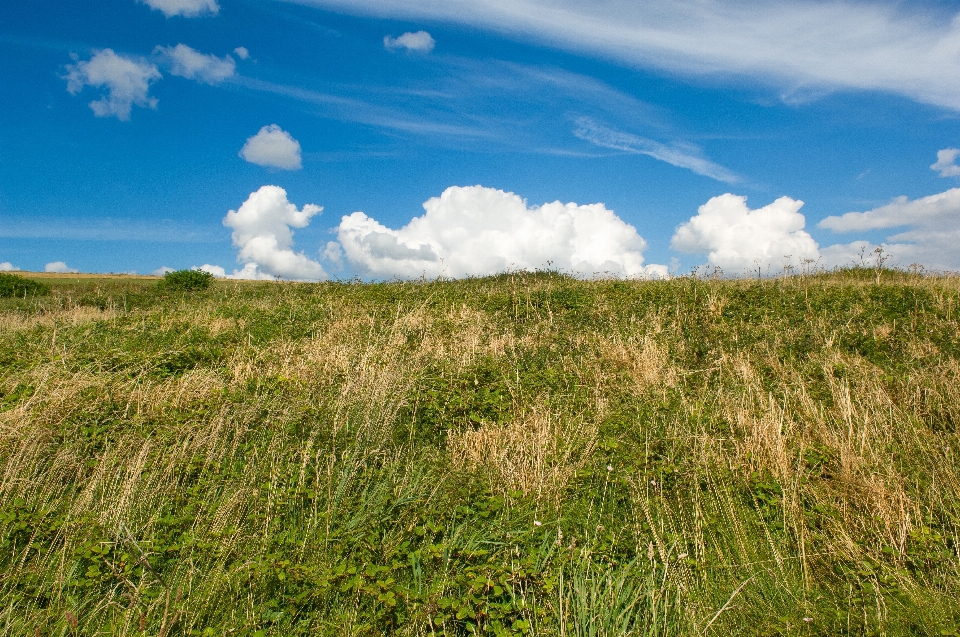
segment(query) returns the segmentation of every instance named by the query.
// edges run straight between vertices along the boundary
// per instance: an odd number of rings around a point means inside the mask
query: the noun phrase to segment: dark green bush
[[[0,298],[9,297],[39,296],[48,294],[50,290],[49,286],[43,283],[14,274],[0,273]]]
[[[207,272],[199,270],[189,270],[185,269],[166,273],[159,285],[163,288],[168,290],[189,291],[196,291],[208,289],[212,284],[214,280],[213,275]]]

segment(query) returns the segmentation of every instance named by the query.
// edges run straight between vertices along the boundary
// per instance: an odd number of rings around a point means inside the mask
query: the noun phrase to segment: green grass
[[[218,282],[208,290],[185,293],[142,280],[55,280],[50,296],[0,299],[0,635],[567,635],[960,635],[960,340],[957,278],[853,270],[776,280],[579,281],[551,273],[513,274],[464,281],[312,284]]]

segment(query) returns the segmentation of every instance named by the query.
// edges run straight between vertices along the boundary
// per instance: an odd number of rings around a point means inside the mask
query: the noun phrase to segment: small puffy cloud
[[[0,262],[0,272],[20,271],[18,270],[20,269],[13,265],[9,262]]]
[[[76,273],[80,271],[70,267],[62,261],[53,262],[47,263],[44,268],[44,272],[51,273],[59,273],[63,274],[70,273]]]
[[[805,230],[805,217],[799,211],[804,202],[783,197],[760,209],[750,210],[746,204],[746,198],[728,193],[711,199],[699,208],[697,215],[678,227],[671,241],[671,247],[682,252],[708,255],[708,265],[716,266],[733,275],[756,270],[758,266],[779,265],[785,260],[795,263],[809,259],[816,260],[820,257],[817,243]]]
[[[948,148],[938,151],[937,156],[937,162],[930,166],[931,169],[938,172],[941,177],[953,177],[960,176],[960,167],[956,163],[957,156],[960,156],[960,149],[952,148]]]
[[[389,36],[384,36],[384,45],[386,49],[391,50],[403,49],[409,51],[423,53],[427,53],[433,50],[435,46],[435,39],[427,32],[422,30],[417,32],[407,32],[396,38]]]
[[[149,108],[156,108],[157,100],[148,95],[151,84],[162,77],[155,65],[143,59],[119,55],[109,48],[95,53],[89,61],[80,61],[66,67],[67,91],[76,96],[86,86],[105,89],[107,94],[89,104],[97,117],[107,117],[114,116],[123,121],[129,120],[133,105]]]
[[[217,14],[220,8],[216,0],[141,0],[151,8],[162,11],[168,17],[176,16],[193,17],[205,14]]]
[[[203,54],[188,46],[181,43],[173,47],[157,46],[153,53],[169,66],[169,72],[173,75],[212,85],[217,84],[234,75],[236,68],[236,62],[228,55],[221,58],[211,54]]]
[[[827,217],[818,226],[840,233],[846,233],[898,228],[903,229],[887,237],[885,247],[893,262],[902,265],[917,263],[932,269],[953,270],[960,269],[960,254],[955,247],[960,244],[960,188],[954,188],[944,192],[914,200],[903,196],[895,198],[891,203],[865,212],[850,212],[843,215]],[[854,242],[848,251],[857,247],[860,242]]]
[[[270,278],[278,276],[290,280],[318,280],[327,278],[321,265],[303,254],[294,252],[293,228],[305,228],[310,222],[311,218],[320,213],[323,208],[309,203],[300,210],[288,201],[286,190],[276,186],[264,186],[251,195],[238,210],[228,212],[223,221],[223,225],[233,229],[232,237],[233,243],[239,249],[237,261],[245,266],[242,270],[233,274],[234,278]]]
[[[301,147],[298,141],[277,125],[273,124],[262,128],[257,134],[249,138],[239,153],[240,157],[247,161],[261,166],[272,167],[288,170],[298,170],[302,168]]]
[[[247,48],[241,46],[234,49],[234,53],[242,60],[247,60],[251,56]]]
[[[667,276],[667,267],[657,265],[644,265],[645,242],[635,229],[602,204],[583,205],[555,202],[532,208],[516,194],[482,186],[448,188],[440,197],[430,199],[423,206],[426,212],[398,230],[389,229],[360,211],[343,217],[337,231],[339,242],[350,264],[364,274],[379,277],[415,278],[423,275],[456,277],[494,274],[510,269],[533,269],[549,267],[582,274],[605,273],[629,277]],[[338,252],[328,244],[325,254]]]
[[[168,273],[176,271],[174,269],[167,266],[162,266],[152,272],[151,271],[151,275],[156,276],[163,276]]]

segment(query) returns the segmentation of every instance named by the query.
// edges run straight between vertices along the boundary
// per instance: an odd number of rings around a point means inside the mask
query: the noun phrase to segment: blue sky
[[[300,279],[355,276],[374,278],[482,274],[514,267],[555,267],[576,272],[655,277],[705,264],[733,273],[782,270],[784,263],[844,264],[882,243],[897,263],[960,270],[960,174],[954,150],[960,143],[960,3],[732,2],[721,0],[686,0],[649,8],[638,3],[555,0],[414,0],[387,3],[364,0],[103,0],[87,3],[33,0],[0,6],[0,269],[124,272],[200,266],[228,276]]]

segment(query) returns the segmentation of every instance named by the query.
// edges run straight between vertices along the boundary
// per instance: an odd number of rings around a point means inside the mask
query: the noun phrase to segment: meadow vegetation
[[[0,298],[21,297],[25,298],[45,295],[49,293],[50,289],[48,285],[19,275],[4,272],[0,272]]]
[[[960,635],[960,344],[957,277],[855,270],[768,280],[582,281],[551,273],[517,273],[463,281],[293,284],[218,281],[207,290],[187,291],[145,280],[51,280],[51,295],[0,299],[0,635],[239,635],[559,635],[572,637],[703,635]]]

